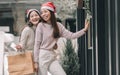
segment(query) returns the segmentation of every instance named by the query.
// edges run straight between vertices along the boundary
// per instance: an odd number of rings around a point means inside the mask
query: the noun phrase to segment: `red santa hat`
[[[56,12],[56,8],[54,4],[52,3],[54,2],[47,2],[43,4],[42,3],[41,9],[47,9],[53,11],[55,13]]]
[[[40,12],[36,9],[30,9],[28,10],[27,11],[27,16],[26,14],[27,18],[28,18],[28,17],[30,13],[30,12],[35,11],[40,14]]]

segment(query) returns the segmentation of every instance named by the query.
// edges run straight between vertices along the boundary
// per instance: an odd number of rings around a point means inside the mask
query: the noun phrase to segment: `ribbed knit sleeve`
[[[74,33],[69,31],[69,30],[64,27],[61,23],[57,23],[59,28],[61,37],[64,37],[68,39],[73,39],[83,36],[85,34],[84,29],[81,29],[81,30]]]
[[[42,40],[42,32],[41,23],[39,23],[36,29],[35,39],[34,50],[34,62],[38,62],[39,56],[39,51]]]
[[[28,39],[29,33],[29,28],[27,27],[25,27],[22,32],[20,38],[19,46],[20,44],[22,48],[25,49],[26,43]]]

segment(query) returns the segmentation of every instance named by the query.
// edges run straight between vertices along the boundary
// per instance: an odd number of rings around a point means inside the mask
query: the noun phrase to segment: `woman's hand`
[[[55,46],[54,44],[53,49],[55,49],[55,51],[58,47],[57,43],[55,43]]]
[[[34,68],[35,72],[38,72],[39,66],[37,62],[34,63]]]
[[[22,49],[21,45],[16,45],[16,49],[18,50],[22,50]]]
[[[85,25],[84,29],[85,33],[88,29],[90,24],[90,21],[86,19],[85,21]]]

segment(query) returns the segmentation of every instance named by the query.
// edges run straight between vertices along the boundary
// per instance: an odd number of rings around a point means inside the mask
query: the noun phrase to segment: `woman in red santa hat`
[[[39,75],[47,75],[47,71],[48,71],[53,75],[66,75],[66,74],[62,67],[59,63],[57,59],[56,58],[57,55],[56,55],[54,51],[56,46],[56,44],[58,40],[60,37],[64,37],[68,39],[73,39],[83,36],[85,34],[89,27],[89,22],[86,21],[84,28],[79,31],[78,31],[75,33],[73,33],[66,29],[62,24],[57,22],[56,19],[55,15],[56,11],[56,9],[53,3],[51,2],[47,2],[43,4],[42,3],[41,10],[41,16],[43,20],[38,25],[36,29],[35,43],[34,48],[34,59],[36,71],[37,69],[39,72]],[[39,70],[38,69],[39,66]]]

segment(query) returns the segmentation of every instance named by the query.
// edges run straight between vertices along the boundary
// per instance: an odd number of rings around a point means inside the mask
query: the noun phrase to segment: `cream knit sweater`
[[[34,26],[32,27],[26,26],[23,30],[21,34],[20,39],[19,45],[21,45],[24,51],[25,50],[34,50],[34,43],[35,35],[35,31],[36,27]]]

